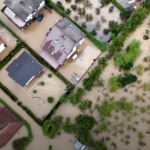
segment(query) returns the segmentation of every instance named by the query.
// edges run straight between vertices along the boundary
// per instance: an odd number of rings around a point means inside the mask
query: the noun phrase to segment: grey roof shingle
[[[43,68],[38,62],[37,64],[37,61],[32,58],[25,50],[21,55],[10,64],[6,69],[9,74],[10,78],[11,78],[21,86],[23,87],[32,77],[37,75]]]
[[[34,11],[32,10],[35,10],[43,0],[5,0],[4,3],[4,4],[12,10],[23,22],[27,17],[29,15]]]
[[[58,21],[56,24],[56,26],[60,28],[60,29],[64,34],[70,38],[75,42],[77,43],[78,42],[83,38],[85,37],[85,34],[75,25],[68,19],[67,18],[63,18],[63,19]]]

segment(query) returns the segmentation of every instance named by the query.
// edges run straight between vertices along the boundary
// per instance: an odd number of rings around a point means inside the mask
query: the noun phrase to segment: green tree
[[[87,25],[86,27],[86,22],[83,22],[81,25],[82,27],[86,29]]]
[[[96,8],[95,11],[96,15],[99,15],[100,13],[100,8]]]
[[[106,36],[110,31],[110,29],[104,29],[103,32]]]
[[[53,97],[48,97],[47,99],[48,103],[53,103],[54,99]]]
[[[114,30],[118,27],[118,22],[111,20],[113,21],[109,21],[109,29],[113,31]]]
[[[77,5],[71,5],[72,10],[76,11],[77,9]]]
[[[28,137],[22,137],[24,138],[16,139],[12,142],[12,146],[14,150],[24,150],[29,141]]]
[[[70,15],[71,11],[69,8],[67,9],[66,10],[66,14],[69,15]]]
[[[94,29],[90,32],[94,37],[95,35],[96,37],[97,33],[95,29]]]
[[[44,122],[42,126],[43,134],[51,139],[55,138],[56,134],[57,135],[59,128],[55,125],[49,120],[48,120],[44,121]]]

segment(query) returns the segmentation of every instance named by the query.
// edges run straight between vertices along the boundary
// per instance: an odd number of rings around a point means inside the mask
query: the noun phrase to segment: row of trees
[[[148,13],[147,9],[143,8],[144,7],[141,7],[137,8],[137,9],[130,19],[130,20],[127,21],[123,28],[121,33],[118,37],[114,38],[113,42],[108,46],[108,50],[109,54],[108,53],[107,57],[110,58],[117,52],[121,51],[122,46],[124,46],[124,42],[126,39],[128,34],[134,31],[136,30],[134,29],[136,29],[138,25],[142,24],[143,20],[147,17]]]
[[[122,52],[117,53],[114,57],[115,65],[120,67],[126,70],[130,70],[133,65],[133,64],[138,57],[139,57],[141,53],[140,44],[141,46],[140,41],[134,40],[128,45],[128,46],[126,50],[127,51],[120,53]]]
[[[88,73],[88,78],[85,78],[83,81],[83,85],[86,90],[90,91],[92,87],[93,87],[95,82],[104,69],[107,65],[107,59],[104,57],[103,57],[99,59],[98,64],[96,67],[92,69],[92,71]]]
[[[115,76],[109,79],[109,84],[111,93],[112,92],[114,92],[118,89],[124,87],[129,84],[137,81],[137,77],[136,76],[131,74],[128,74],[123,77],[122,75]]]

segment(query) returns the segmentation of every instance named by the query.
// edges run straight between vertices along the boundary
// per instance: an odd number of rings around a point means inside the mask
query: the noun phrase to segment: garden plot
[[[150,133],[150,127],[149,129],[150,121],[149,117],[150,111],[150,93],[149,95],[150,87],[150,77],[149,79],[150,71],[150,53],[149,55],[150,47],[150,39],[144,40],[143,37],[145,35],[149,36],[150,24],[150,15],[137,30],[131,34],[129,38],[125,42],[123,49],[124,51],[130,43],[135,39],[140,41],[141,43],[140,47],[142,52],[135,62],[133,68],[130,72],[138,77],[137,81],[124,87],[125,88],[120,88],[115,92],[111,94],[109,84],[108,82],[111,77],[116,76],[120,74],[124,75],[124,72],[114,65],[114,59],[108,60],[108,65],[104,71],[99,79],[103,79],[91,91],[85,92],[82,98],[82,103],[84,99],[92,101],[92,105],[91,109],[79,112],[78,105],[74,106],[70,106],[69,101],[67,104],[60,107],[61,109],[56,112],[57,115],[61,115],[64,117],[70,117],[72,122],[77,115],[82,114],[92,115],[96,120],[98,124],[94,126],[93,130],[91,132],[92,136],[96,141],[104,137],[108,149],[113,149],[117,148],[118,149],[125,150],[130,149],[135,150],[139,149],[146,150],[150,147],[149,139]],[[67,110],[68,106],[75,113],[66,113],[61,110]],[[111,114],[109,117],[103,115],[110,110]],[[127,108],[123,110],[118,108],[118,104],[122,105],[119,105]],[[109,106],[103,102],[106,100],[109,102]],[[77,87],[82,87],[82,82],[80,82]],[[122,100],[126,102],[126,104],[121,104]],[[102,109],[103,111],[104,114],[102,114]],[[101,55],[105,55],[104,53]],[[98,113],[97,108],[99,111]]]
[[[0,26],[0,38],[4,43],[4,45],[5,43],[7,47],[6,48],[3,52],[0,53],[0,60],[3,60],[15,47],[16,46],[15,43],[17,40],[14,36],[13,37],[9,31],[6,30],[8,29],[3,28],[5,27]]]
[[[61,2],[65,9],[67,14],[68,13],[70,16],[71,18],[83,27],[89,32],[90,32],[94,29],[95,29],[92,33],[97,39],[103,42],[107,42],[110,38],[111,34],[111,32],[106,32],[106,34],[104,34],[104,29],[108,29],[109,27],[108,28],[109,21],[117,21],[119,25],[122,22],[120,18],[120,10],[118,10],[114,5],[114,8],[112,3],[104,7],[100,7],[100,3],[99,0],[95,0],[93,1],[89,0],[90,3],[92,3],[91,5],[87,6],[86,7],[83,3],[77,3],[75,4],[75,0],[70,0],[72,1],[68,3],[67,4],[65,0],[62,0]],[[77,6],[76,10],[71,9],[71,5],[76,5]],[[111,7],[113,7],[113,11],[114,12],[109,12],[109,8]],[[85,15],[83,15],[83,8],[85,7]],[[57,3],[58,0],[52,0],[56,3]],[[69,10],[72,12],[69,14]],[[86,5],[89,4],[85,2]]]

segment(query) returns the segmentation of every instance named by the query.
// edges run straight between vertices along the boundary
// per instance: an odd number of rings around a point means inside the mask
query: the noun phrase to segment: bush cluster
[[[126,50],[126,52],[118,53],[114,56],[115,65],[116,65],[126,70],[130,70],[133,65],[134,61],[139,57],[141,53],[140,46],[140,42],[136,40],[133,40],[129,45]]]
[[[131,74],[128,74],[123,77],[122,75],[115,76],[109,79],[109,83],[110,89],[111,92],[115,92],[117,89],[122,88],[128,85],[129,84],[137,81],[137,77],[135,75]]]

